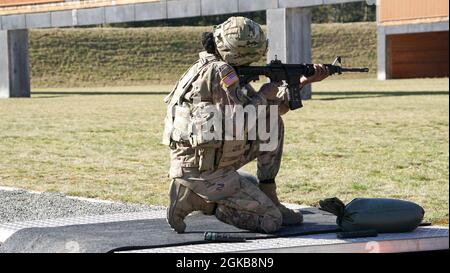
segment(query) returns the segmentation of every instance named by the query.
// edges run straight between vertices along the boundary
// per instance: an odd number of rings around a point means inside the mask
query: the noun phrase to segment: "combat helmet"
[[[219,53],[223,60],[233,66],[246,65],[257,61],[267,53],[268,45],[268,41],[264,32],[259,24],[250,19],[243,17],[230,17],[227,21],[220,25],[214,27],[214,37],[218,53]]]

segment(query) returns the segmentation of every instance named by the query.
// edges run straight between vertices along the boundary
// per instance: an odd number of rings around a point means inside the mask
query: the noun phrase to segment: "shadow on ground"
[[[84,95],[88,96],[97,95],[166,95],[170,92],[160,91],[162,92],[144,92],[146,91],[138,92],[99,92],[95,91],[91,92],[65,91],[45,92],[35,91],[37,92],[31,92],[32,95],[56,95],[54,96],[63,95]]]
[[[420,91],[392,91],[356,92],[358,91],[350,92],[317,92],[313,92],[313,100],[340,100],[349,99],[372,98],[386,97],[399,96],[419,96],[442,95],[447,95],[450,93],[447,91],[426,91],[428,92]],[[58,97],[60,96],[69,95],[95,96],[98,95],[118,95],[122,96],[141,95],[166,95],[169,93],[164,91],[158,92],[144,92],[146,91],[138,92],[95,92],[97,91],[89,92],[80,92],[76,91],[72,92],[71,91],[41,92],[32,92],[32,95],[38,95],[42,98]],[[322,96],[331,96],[333,97],[319,98],[315,98]],[[45,95],[44,97],[40,96]]]
[[[371,98],[387,97],[408,96],[421,96],[442,95],[447,95],[450,93],[447,91],[426,91],[428,92],[420,91],[391,91],[381,92],[377,91],[375,92],[313,92],[313,99],[316,100],[339,100],[348,99]],[[318,98],[314,98],[316,96],[332,96],[334,97]]]

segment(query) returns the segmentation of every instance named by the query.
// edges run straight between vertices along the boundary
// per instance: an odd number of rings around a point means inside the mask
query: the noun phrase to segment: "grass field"
[[[153,28],[97,28],[53,29],[38,29],[30,31],[30,57],[32,86],[39,87],[63,87],[127,85],[140,85],[173,83],[198,57],[198,53],[201,49],[200,42],[201,32],[210,31],[212,27],[155,27]],[[345,65],[352,66],[363,66],[371,68],[373,74],[376,70],[376,23],[350,23],[348,24],[320,24],[312,26],[313,61],[323,63],[331,63],[338,54],[343,56]]]
[[[441,224],[448,224],[449,199],[449,98],[448,79],[377,81],[373,79],[331,80],[314,85],[314,99],[305,102],[305,108],[285,115],[287,135],[282,166],[278,180],[281,199],[287,202],[315,205],[321,198],[337,196],[347,202],[356,197],[388,197],[408,199],[422,204],[426,210],[426,218]],[[169,182],[166,176],[168,165],[168,149],[160,144],[165,108],[162,99],[170,86],[144,86],[137,87],[34,89],[31,99],[9,99],[0,101],[0,185],[18,187],[41,191],[56,191],[72,195],[149,204],[167,204],[166,194]],[[251,164],[245,168],[253,172],[255,165]]]

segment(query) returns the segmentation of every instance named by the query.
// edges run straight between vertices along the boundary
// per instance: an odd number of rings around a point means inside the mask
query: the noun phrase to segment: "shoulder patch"
[[[228,88],[233,85],[239,82],[239,78],[234,69],[234,68],[227,64],[220,66],[219,68],[219,72],[221,80],[221,84],[224,88]]]

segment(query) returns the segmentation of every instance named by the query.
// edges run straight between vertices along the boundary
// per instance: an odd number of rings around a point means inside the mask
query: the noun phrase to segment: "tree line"
[[[366,2],[354,2],[352,3],[345,3],[312,7],[312,23],[339,23],[362,22],[370,22],[376,20],[376,5],[367,5]],[[214,16],[203,16],[199,17],[164,20],[152,21],[136,22],[113,24],[108,24],[108,26],[121,27],[147,27],[170,26],[207,26],[220,24],[227,19],[230,15],[218,15]],[[252,19],[261,24],[266,24],[266,11],[257,11],[259,12],[243,13],[236,14],[241,16],[245,16]]]

